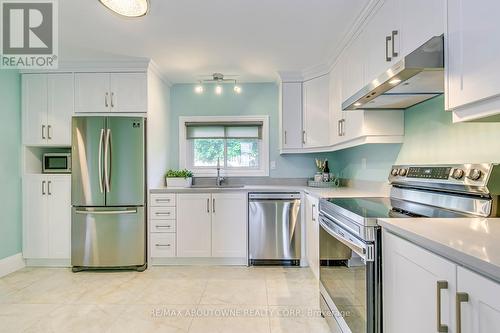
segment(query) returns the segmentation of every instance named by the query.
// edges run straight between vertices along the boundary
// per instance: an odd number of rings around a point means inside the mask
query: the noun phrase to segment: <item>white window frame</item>
[[[246,122],[262,122],[262,136],[259,154],[259,168],[251,169],[245,169],[229,168],[225,169],[221,164],[221,175],[225,176],[242,177],[248,177],[269,176],[269,116],[201,116],[185,117],[183,116],[179,118],[179,167],[182,169],[186,168],[192,171],[195,177],[211,177],[217,175],[216,167],[209,167],[197,168],[193,166],[193,161],[191,161],[191,154],[190,150],[192,146],[186,136],[186,123],[199,122]]]

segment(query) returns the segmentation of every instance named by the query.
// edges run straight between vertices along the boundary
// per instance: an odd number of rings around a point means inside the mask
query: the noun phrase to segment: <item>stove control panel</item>
[[[452,168],[450,167],[409,167],[406,176],[408,178],[414,178],[435,179],[449,179]]]

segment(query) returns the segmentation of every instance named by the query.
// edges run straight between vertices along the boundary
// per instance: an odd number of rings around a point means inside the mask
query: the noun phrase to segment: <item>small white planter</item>
[[[192,186],[192,177],[186,178],[177,177],[173,178],[167,177],[166,178],[167,187],[172,188],[187,188]]]

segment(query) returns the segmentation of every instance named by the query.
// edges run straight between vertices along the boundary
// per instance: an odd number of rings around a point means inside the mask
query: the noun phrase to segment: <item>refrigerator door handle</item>
[[[100,134],[99,146],[98,153],[98,167],[99,185],[100,191],[102,194],[103,190],[103,184],[102,165],[102,153],[104,133],[104,129],[101,129]]]
[[[112,156],[111,143],[111,131],[112,130],[108,129],[106,131],[106,135],[104,151],[104,156],[105,154],[104,161],[104,172],[105,184],[106,192],[109,193],[110,191],[111,184],[110,180],[111,176]]]
[[[137,213],[137,209],[119,210],[94,210],[76,209],[75,212],[77,214],[87,214],[106,215],[111,215],[130,214],[135,214]]]

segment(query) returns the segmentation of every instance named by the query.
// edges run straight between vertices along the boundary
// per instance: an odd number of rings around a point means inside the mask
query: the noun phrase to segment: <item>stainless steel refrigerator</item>
[[[85,269],[112,268],[132,268],[143,271],[146,267],[146,165],[146,119],[138,117],[75,116],[72,121],[72,225],[71,229],[72,251],[71,263],[74,271]]]

